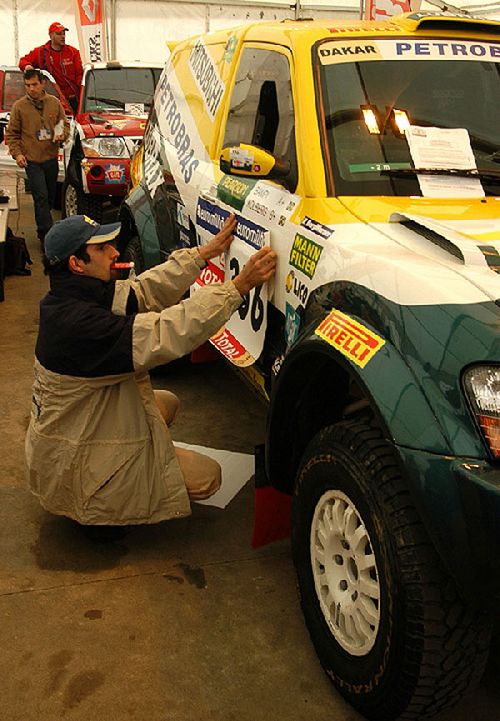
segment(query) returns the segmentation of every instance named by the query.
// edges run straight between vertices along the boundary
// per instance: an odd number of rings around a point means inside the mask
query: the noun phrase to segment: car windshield
[[[161,72],[161,68],[107,68],[92,70],[87,74],[85,84],[86,88],[83,108],[84,112],[124,112],[139,115],[146,115],[149,111],[157,81]]]
[[[485,195],[500,195],[500,63],[474,60],[438,60],[424,58],[407,60],[395,59],[355,62],[335,62],[321,64],[321,117],[336,195],[419,195],[420,191],[404,130],[405,124],[443,128],[462,128],[467,129]]]

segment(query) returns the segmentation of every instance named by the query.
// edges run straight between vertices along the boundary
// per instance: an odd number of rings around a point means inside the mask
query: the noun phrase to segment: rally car
[[[155,88],[162,66],[137,62],[110,62],[85,65],[78,109],[71,126],[70,137],[64,148],[65,181],[63,192],[63,214],[67,216],[78,214],[87,214],[97,221],[102,219],[103,204],[110,201],[118,206],[128,190],[130,159],[143,135]]]
[[[141,269],[163,261],[174,248],[208,242],[230,212],[237,215],[236,235],[227,257],[207,265],[193,287],[233,277],[256,248],[269,243],[278,253],[277,277],[265,287],[256,288],[211,342],[269,401],[265,464],[270,483],[293,496],[292,545],[305,621],[321,663],[338,690],[369,719],[424,719],[457,702],[480,678],[488,653],[493,613],[498,608],[500,574],[500,22],[436,13],[413,13],[384,22],[315,21],[259,23],[193,38],[176,46],[160,80],[142,146],[132,165],[132,189],[121,211],[124,230],[121,249]]]

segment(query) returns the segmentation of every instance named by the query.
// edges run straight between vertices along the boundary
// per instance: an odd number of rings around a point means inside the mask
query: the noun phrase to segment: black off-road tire
[[[292,544],[304,616],[314,646],[324,669],[343,696],[366,717],[375,721],[390,721],[394,719],[425,719],[454,704],[480,680],[487,659],[491,629],[490,622],[462,604],[452,581],[445,572],[416,511],[389,444],[384,441],[378,428],[370,422],[357,420],[340,423],[320,431],[306,450],[298,474],[293,505]]]
[[[87,215],[95,221],[101,224],[103,215],[103,197],[84,193],[81,187],[69,179],[64,184],[63,188],[62,205],[62,216],[65,218],[74,215]]]
[[[135,274],[137,275],[145,269],[145,266],[141,243],[138,236],[134,235],[129,240],[121,256],[121,260],[128,262],[134,262],[134,266]]]

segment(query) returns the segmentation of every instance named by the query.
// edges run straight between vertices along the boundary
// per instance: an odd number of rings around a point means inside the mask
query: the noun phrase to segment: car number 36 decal
[[[260,329],[264,320],[265,312],[265,306],[261,296],[262,286],[257,286],[251,291],[249,295],[245,297],[243,302],[237,310],[241,320],[245,321],[251,306],[250,321],[252,330],[257,333]],[[231,279],[234,279],[240,272],[240,267],[239,262],[235,256],[230,260]]]
[[[267,320],[267,306],[268,296],[267,285],[255,287],[244,300],[223,329],[211,341],[231,362],[241,366],[251,365],[260,355],[263,349]],[[237,221],[234,233],[234,239],[223,262],[215,260],[210,263],[212,272],[208,274],[213,282],[219,282],[223,272],[225,281],[233,279],[238,275],[249,258],[264,245],[269,244],[269,231],[237,214]],[[202,197],[198,199],[196,225],[199,243],[203,244],[209,241],[220,229],[230,211],[212,203]],[[210,282],[205,268],[197,280],[197,285],[204,285]]]

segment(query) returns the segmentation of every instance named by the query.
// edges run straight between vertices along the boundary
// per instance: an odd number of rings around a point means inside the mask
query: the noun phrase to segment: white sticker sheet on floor
[[[250,479],[254,474],[254,459],[253,455],[233,452],[218,449],[208,448],[201,446],[187,444],[175,441],[174,445],[178,447],[195,451],[206,455],[214,459],[220,464],[222,471],[222,481],[220,489],[210,498],[195,502],[204,505],[208,505],[224,509]]]

